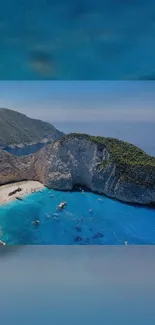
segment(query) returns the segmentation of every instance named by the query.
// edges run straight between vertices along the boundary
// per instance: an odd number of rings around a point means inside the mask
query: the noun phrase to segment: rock
[[[99,233],[101,232],[94,234],[93,237],[95,239],[104,237],[103,233]]]
[[[77,226],[76,227],[77,232],[81,232],[82,231],[81,227]]]
[[[78,236],[75,236],[74,239],[75,242],[79,242],[80,241],[81,242],[83,240],[82,237]]]
[[[9,182],[25,180],[35,180],[39,181],[49,188],[60,190],[72,190],[76,185],[87,188],[92,191],[101,194],[129,203],[150,204],[155,204],[155,158],[148,155],[140,149],[132,145],[116,139],[97,137],[91,137],[87,135],[69,134],[46,146],[37,153],[23,157],[16,157],[0,149],[0,185]]]

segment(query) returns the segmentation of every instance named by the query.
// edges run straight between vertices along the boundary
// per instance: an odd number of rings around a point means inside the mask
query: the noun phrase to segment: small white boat
[[[6,246],[6,243],[1,240],[0,241],[0,245],[2,246]]]
[[[81,193],[87,197],[87,195],[83,189]]]
[[[39,225],[40,223],[40,221],[38,220],[34,220],[32,223],[35,225]]]
[[[65,207],[67,206],[67,202],[65,201],[63,202],[62,202],[58,205],[58,209],[61,210]]]

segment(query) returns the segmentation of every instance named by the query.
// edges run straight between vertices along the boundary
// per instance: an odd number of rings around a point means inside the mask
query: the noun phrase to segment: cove
[[[5,148],[5,152],[6,151],[16,156],[20,156],[27,155],[34,153],[38,151],[46,145],[43,143],[37,143],[39,144],[27,146],[22,148],[13,148],[9,147]]]
[[[10,245],[28,245],[32,244],[39,245],[47,245],[51,244],[56,245],[151,245],[155,244],[155,209],[142,206],[135,206],[126,204],[89,192],[79,192],[75,191],[71,192],[57,191],[46,189],[41,193],[37,192],[25,197],[23,201],[16,201],[0,206],[0,239]],[[67,207],[62,211],[57,211],[57,205],[63,201],[67,201]],[[41,223],[37,226],[32,223],[37,218]]]

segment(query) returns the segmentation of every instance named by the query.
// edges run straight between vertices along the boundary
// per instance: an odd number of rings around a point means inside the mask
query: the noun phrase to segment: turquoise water
[[[24,201],[15,201],[1,207],[0,210],[0,239],[4,241],[8,244],[42,244],[46,245],[51,244],[59,245],[63,244],[70,245],[134,245],[148,245],[155,244],[155,210],[145,207],[133,206],[121,203],[117,201],[88,192],[83,193],[81,192],[64,192],[45,189],[42,193],[38,192],[25,197]],[[60,213],[57,209],[58,204],[66,199],[67,207]],[[34,226],[33,222],[37,218],[40,222],[39,226]]]

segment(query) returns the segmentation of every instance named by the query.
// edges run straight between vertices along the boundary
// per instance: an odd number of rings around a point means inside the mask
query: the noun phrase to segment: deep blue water
[[[40,79],[57,79],[61,80],[86,79],[101,79],[155,79],[154,61],[155,53],[154,33],[155,31],[154,19],[155,15],[155,5],[154,0],[110,0],[78,0],[74,1],[70,0],[50,0],[44,1],[6,0],[1,4],[0,19],[0,45],[1,49],[0,58],[0,63],[1,79],[25,79],[29,80]],[[45,69],[40,70],[36,67],[35,63],[39,64],[40,62],[45,63]]]
[[[47,244],[85,245],[148,245],[155,244],[155,210],[145,207],[133,206],[121,203],[115,200],[88,192],[84,194],[81,192],[64,192],[45,189],[42,193],[38,192],[25,197],[24,201],[15,201],[1,207],[0,210],[0,239],[9,244]],[[60,213],[57,209],[58,204],[65,199],[69,205]],[[40,222],[39,226],[34,226],[33,221],[38,218]],[[92,212],[88,211],[91,207]]]
[[[40,143],[38,144],[29,146],[22,148],[11,148],[9,147],[4,149],[8,152],[14,155],[19,156],[28,155],[34,153],[38,151],[44,146],[46,145],[44,144]]]

